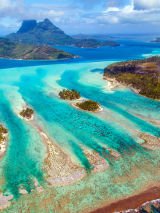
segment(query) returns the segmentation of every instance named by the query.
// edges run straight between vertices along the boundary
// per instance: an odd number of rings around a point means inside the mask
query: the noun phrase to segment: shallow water
[[[36,131],[31,134],[27,133],[27,128],[31,129],[26,123],[18,118],[15,113],[17,109],[15,103],[19,105],[29,104],[35,111],[37,115],[42,122],[49,136],[55,140],[63,147],[71,153],[71,146],[74,155],[86,169],[90,169],[90,166],[80,147],[81,143],[88,148],[96,151],[103,157],[103,146],[106,145],[122,154],[133,151],[144,152],[133,136],[121,124],[121,119],[117,122],[105,118],[105,111],[103,116],[78,110],[73,107],[68,103],[59,99],[56,94],[62,87],[71,89],[71,88],[79,90],[82,96],[97,101],[106,109],[110,110],[113,116],[120,116],[136,130],[149,133],[155,136],[160,136],[160,128],[136,116],[135,111],[144,116],[150,115],[153,119],[157,119],[159,115],[160,102],[155,101],[139,96],[128,90],[121,90],[114,92],[107,92],[107,85],[104,89],[106,82],[102,79],[102,75],[94,73],[93,70],[102,68],[109,62],[97,62],[93,63],[78,63],[75,70],[75,64],[67,64],[50,66],[8,69],[7,72],[12,72],[13,76],[13,80],[9,77],[4,81],[12,91],[12,96],[14,99],[10,97],[9,91],[5,94],[6,85],[1,85],[3,93],[1,100],[1,113],[4,120],[10,131],[11,136],[7,153],[5,158],[8,164],[5,163],[4,171],[6,182],[6,187],[10,189],[13,194],[13,185],[16,191],[18,186],[25,184],[29,187],[30,185],[28,178],[34,176],[37,178],[42,172],[41,168],[34,174],[32,174],[33,169],[43,161],[43,155],[41,155],[41,159],[35,158],[33,162],[29,155],[33,154],[29,148],[29,144],[35,142],[37,147],[43,145],[39,138],[36,138]],[[24,174],[22,169],[14,169],[14,166],[7,165],[13,162],[13,157],[15,167],[20,164],[23,168],[27,162],[28,170]],[[8,183],[10,173],[12,173],[14,183]],[[106,159],[110,164],[110,156]],[[11,119],[6,119],[8,115]],[[5,171],[7,166],[7,174]],[[21,155],[22,152],[26,155]]]
[[[82,145],[89,149],[96,151],[110,164],[110,170],[103,175],[103,181],[115,181],[111,179],[116,174],[119,176],[127,176],[133,167],[137,169],[138,177],[142,182],[160,178],[158,172],[156,173],[160,159],[158,151],[150,152],[140,146],[135,133],[142,132],[150,134],[160,138],[160,127],[150,122],[150,119],[160,121],[160,102],[149,99],[138,95],[127,89],[119,90],[112,92],[107,88],[107,81],[103,80],[103,69],[109,64],[113,62],[116,58],[110,60],[97,62],[89,61],[73,63],[54,63],[50,65],[29,66],[1,69],[0,72],[0,121],[5,124],[9,131],[9,139],[7,151],[5,156],[1,162],[1,175],[4,179],[4,184],[1,188],[17,197],[19,196],[19,189],[23,186],[29,193],[34,186],[33,181],[38,180],[41,184],[45,183],[44,172],[42,168],[46,150],[40,137],[35,129],[17,116],[18,111],[27,103],[35,110],[36,116],[36,122],[40,124],[48,135],[67,152],[77,160],[86,170],[90,171],[92,167],[89,162],[82,149]],[[63,88],[75,89],[79,91],[83,97],[94,100],[100,103],[104,110],[99,113],[90,113],[76,109],[69,103],[58,98],[58,92]],[[115,162],[107,151],[104,156],[104,148],[106,146],[120,153],[122,157],[120,161]],[[153,169],[155,172],[155,177],[151,177],[150,173]],[[124,184],[124,191],[127,190],[127,180]],[[104,184],[96,186],[101,190]],[[137,185],[134,185],[132,190],[136,189]],[[94,180],[99,177],[95,175]],[[148,47],[144,52],[148,52]],[[131,189],[128,188],[128,194]]]

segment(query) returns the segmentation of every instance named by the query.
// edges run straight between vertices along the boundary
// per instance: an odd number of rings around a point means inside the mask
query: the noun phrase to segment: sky
[[[110,34],[119,33],[123,34],[144,33],[160,33],[160,0],[0,0],[0,35],[4,35],[13,32],[17,31],[21,24],[22,20],[31,19],[35,19],[40,21],[45,18],[49,18],[55,25],[59,27],[67,33],[72,35],[81,33],[86,34]]]

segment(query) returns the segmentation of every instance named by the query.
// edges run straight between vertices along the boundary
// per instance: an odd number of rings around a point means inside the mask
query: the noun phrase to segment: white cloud
[[[8,8],[9,7],[11,3],[10,0],[0,0],[0,10],[5,9],[3,8]]]
[[[153,0],[147,4],[146,1],[147,0],[135,0],[131,2],[130,3],[130,4],[119,7],[109,7],[105,9],[107,10],[101,11],[103,12],[96,17],[97,22],[104,25],[109,24],[113,24],[119,26],[116,24],[123,25],[127,25],[131,27],[131,25],[142,25],[142,29],[143,28],[143,24],[148,24],[148,26],[154,25],[160,23],[160,7],[153,8],[153,6],[160,5],[160,0]],[[135,6],[136,1],[138,4],[139,2],[139,6],[137,9]],[[145,10],[143,4],[143,10],[142,8],[142,3],[146,3],[145,6]],[[141,4],[141,10],[140,7],[140,2]]]
[[[23,2],[23,0],[0,0],[0,11],[1,11],[9,9],[14,9],[12,8],[17,9],[22,6]]]
[[[158,9],[159,8],[160,10],[160,0],[134,0],[134,5],[135,9],[141,9],[143,10],[148,9],[146,10],[153,9]]]
[[[0,17],[5,18],[5,17],[16,18],[20,16],[24,13],[25,10],[24,9],[23,0],[0,0]]]
[[[34,19],[41,20],[48,17],[51,21],[64,30],[70,31],[76,29],[79,27],[87,29],[89,31],[90,28],[97,28],[102,25],[106,27],[111,26],[111,27],[115,26],[115,28],[121,25],[126,25],[131,27],[129,28],[134,28],[133,24],[142,25],[143,29],[143,23],[149,24],[148,26],[160,23],[160,0],[98,0],[100,4],[96,5],[97,0],[77,0],[75,4],[75,0],[70,0],[73,4],[66,4],[54,3],[47,4],[43,3],[34,3],[26,5],[24,0],[0,0],[0,22],[4,24],[4,28],[9,29],[8,32],[12,32],[17,30],[17,24],[21,25],[20,24],[23,19]],[[92,2],[93,4],[89,10],[88,8]],[[3,19],[6,17],[10,19],[4,21]],[[105,2],[102,8],[100,5]],[[8,27],[12,25],[12,28]]]
[[[120,8],[116,7],[108,7],[105,12],[116,12],[120,11]]]

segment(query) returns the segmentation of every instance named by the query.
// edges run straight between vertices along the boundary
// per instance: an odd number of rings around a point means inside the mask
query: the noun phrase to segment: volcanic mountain
[[[57,27],[48,19],[44,19],[43,21],[39,22],[35,20],[24,20],[19,30],[15,33],[9,34],[6,38],[13,42],[26,44],[39,45],[48,45],[52,46],[57,45],[61,45],[65,46],[72,45],[79,47],[88,48],[95,48],[105,46],[110,46],[115,47],[120,45],[115,41],[106,39],[107,40],[102,41],[98,39],[93,39],[85,37],[82,39],[77,39],[70,36],[64,33],[61,29]]]
[[[40,45],[38,44],[44,45],[42,44],[53,45],[70,45],[74,43],[74,39],[68,35],[65,34],[62,30],[57,27],[48,19],[44,19],[44,21],[38,22],[35,20],[24,20],[19,30],[15,33],[13,33],[7,36],[8,39],[14,42],[19,43],[33,44]]]

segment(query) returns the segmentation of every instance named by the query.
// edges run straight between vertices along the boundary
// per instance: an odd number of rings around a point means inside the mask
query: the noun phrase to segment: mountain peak
[[[25,20],[23,21],[21,26],[19,30],[18,29],[17,33],[26,33],[35,29],[36,28],[43,28],[41,29],[46,30],[50,29],[59,30],[59,28],[54,25],[47,17],[46,19],[42,20],[44,21],[38,22],[35,20]]]
[[[35,20],[24,20],[22,23],[21,27],[20,28],[17,32],[18,33],[25,33],[30,31],[34,29],[37,25],[37,21]]]
[[[46,18],[47,19],[45,19],[37,24],[37,28],[42,28],[44,30],[51,30],[56,31],[58,31],[56,30],[61,31],[60,29],[53,24],[50,20]]]
[[[64,32],[56,26],[48,19],[47,18],[37,24],[37,29],[39,29],[45,31],[49,31],[53,33],[56,32],[56,33],[60,33],[64,34]]]
[[[45,18],[43,22],[49,24],[53,25],[53,23],[47,18]]]

